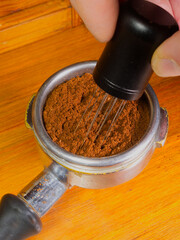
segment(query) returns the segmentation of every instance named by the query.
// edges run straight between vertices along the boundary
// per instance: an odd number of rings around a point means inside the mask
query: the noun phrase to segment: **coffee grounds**
[[[91,74],[87,73],[80,77],[78,76],[57,86],[49,95],[44,106],[43,117],[46,130],[53,141],[66,150],[72,153],[89,157],[101,157],[113,155],[125,151],[137,143],[142,137],[146,131],[149,123],[149,113],[148,106],[143,97],[137,101],[127,101],[126,105],[115,124],[107,139],[103,142],[104,137],[122,101],[123,100],[118,99],[100,133],[96,140],[94,141],[97,131],[97,127],[107,108],[109,103],[113,97],[109,95],[87,138],[86,138],[86,134],[105,93],[104,91],[97,87]],[[87,107],[89,108],[82,120],[82,116]],[[88,107],[88,105],[95,92],[95,96]],[[85,143],[83,145],[84,139],[86,139]]]

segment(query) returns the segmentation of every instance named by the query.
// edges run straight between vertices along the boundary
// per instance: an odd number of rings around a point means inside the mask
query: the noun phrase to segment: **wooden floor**
[[[154,75],[149,83],[151,83],[158,97],[160,104],[168,110],[170,123],[167,141],[164,147],[156,150],[149,164],[141,174],[129,182],[116,187],[102,190],[91,190],[75,187],[67,191],[63,196],[42,219],[43,225],[43,229],[40,234],[30,238],[32,240],[126,240],[180,240],[180,234],[180,114],[180,77],[174,78],[160,78]],[[0,197],[7,193],[11,193],[16,194],[43,169],[36,143],[31,130],[26,129],[24,122],[26,106],[32,94],[37,92],[42,83],[52,74],[58,70],[68,65],[81,61],[98,59],[98,58],[105,44],[97,42],[82,25],[64,32],[58,33],[53,36],[5,53],[0,55],[0,154],[1,158],[0,163]]]

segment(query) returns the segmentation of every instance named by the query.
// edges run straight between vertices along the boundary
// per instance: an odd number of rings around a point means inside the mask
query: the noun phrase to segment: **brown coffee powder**
[[[55,143],[66,150],[75,154],[91,157],[101,157],[113,155],[125,151],[137,143],[143,136],[149,124],[149,112],[147,104],[142,98],[137,101],[127,101],[126,105],[108,137],[102,145],[103,139],[122,100],[118,99],[114,107],[96,140],[94,141],[97,131],[98,124],[101,120],[109,103],[112,99],[110,94],[95,122],[89,135],[84,144],[83,143],[87,132],[105,92],[98,88],[93,79],[92,74],[86,73],[81,77],[77,77],[63,83],[55,88],[49,95],[44,107],[43,116],[45,127],[49,135]],[[95,91],[95,96],[89,106],[88,110],[83,119],[82,116],[87,107]],[[79,121],[80,123],[78,128],[76,131]],[[92,110],[93,103],[94,105]]]

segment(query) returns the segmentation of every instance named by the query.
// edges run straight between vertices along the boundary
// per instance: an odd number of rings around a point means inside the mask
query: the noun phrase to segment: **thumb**
[[[152,66],[153,69],[156,74],[162,77],[177,76],[179,76],[180,74],[180,31],[178,31],[168,39],[161,44],[156,50],[153,55],[151,62]]]

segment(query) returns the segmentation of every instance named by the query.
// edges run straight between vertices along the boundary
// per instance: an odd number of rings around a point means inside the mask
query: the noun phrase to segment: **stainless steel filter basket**
[[[156,147],[164,144],[168,128],[168,119],[166,110],[160,108],[157,98],[152,88],[148,85],[144,94],[149,105],[150,113],[150,123],[147,132],[140,142],[126,152],[109,157],[95,158],[89,158],[75,155],[63,149],[53,142],[45,130],[42,117],[42,113],[45,102],[48,95],[56,86],[67,80],[79,75],[80,76],[86,72],[92,73],[96,63],[95,61],[91,61],[87,62],[83,62],[72,65],[61,70],[48,79],[41,87],[33,101],[32,112],[32,119],[30,113],[29,115],[30,119],[28,119],[29,123],[33,130],[36,138],[44,152],[54,161],[67,169],[68,169],[67,180],[71,186],[75,185],[87,188],[102,188],[114,186],[129,180],[139,174],[147,164],[152,154]]]
[[[114,186],[125,182],[133,178],[143,170],[149,161],[156,147],[163,146],[167,135],[168,127],[168,118],[166,110],[159,107],[158,100],[151,86],[149,84],[145,91],[144,96],[148,104],[150,112],[150,121],[148,129],[143,137],[135,146],[124,152],[113,156],[98,158],[89,158],[75,155],[63,149],[53,142],[47,133],[43,123],[42,114],[45,102],[49,93],[58,85],[78,75],[81,76],[84,72],[92,73],[97,61],[88,61],[75,64],[65,68],[52,75],[41,87],[35,97],[32,98],[28,107],[26,117],[27,126],[32,129],[37,140],[42,150],[46,164],[45,170],[41,174],[19,193],[18,197],[14,197],[24,205],[28,210],[27,211],[36,216],[34,231],[30,231],[29,236],[40,231],[39,217],[43,216],[48,210],[61,196],[66,190],[74,185],[85,188],[105,188]],[[3,239],[0,232],[0,240]],[[9,196],[13,199],[13,195]]]

